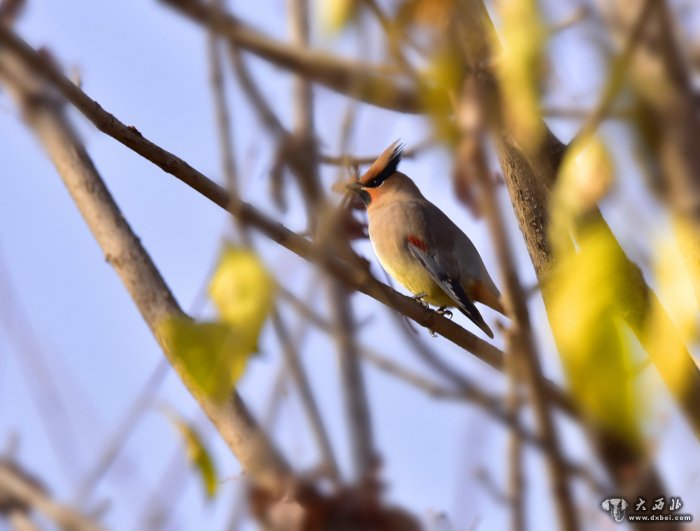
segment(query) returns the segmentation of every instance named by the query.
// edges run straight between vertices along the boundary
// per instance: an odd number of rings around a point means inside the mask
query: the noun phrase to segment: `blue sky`
[[[8,284],[13,292],[10,319],[31,324],[30,334],[15,326],[11,335],[0,326],[0,450],[16,435],[18,460],[40,475],[58,499],[72,502],[79,481],[163,356],[130,299],[86,227],[56,173],[5,94],[0,94],[0,149],[3,189],[0,195],[0,294],[9,302]],[[74,66],[80,71],[84,90],[116,116],[221,183],[206,59],[206,39],[201,29],[155,2],[128,0],[109,2],[32,0],[17,29],[34,46],[46,45],[67,70]],[[505,485],[505,431],[472,406],[438,402],[368,367],[366,371],[379,448],[383,453],[388,498],[425,518],[444,511],[460,531],[479,519],[479,529],[505,529],[507,515],[480,482],[474,481],[474,470],[483,468],[498,485]],[[229,222],[220,209],[71,113],[91,155],[123,211],[183,307],[191,308],[208,276],[223,241],[230,236]],[[139,529],[143,508],[181,444],[173,429],[155,406],[149,409],[130,437],[124,453],[85,506],[112,499],[103,519],[113,529]],[[267,199],[272,145],[230,76],[227,80],[243,196],[295,230],[303,230],[303,209],[294,191],[289,213],[279,214]],[[660,458],[671,489],[686,499],[688,511],[700,515],[698,480],[686,465],[699,462],[700,454],[690,432],[667,402],[654,374],[647,385],[659,393]],[[223,529],[239,482],[240,467],[209,427],[205,428],[222,479],[219,499],[207,504],[197,482],[191,480],[170,521],[168,529]],[[326,336],[311,330],[303,344],[303,356],[344,470],[351,467],[333,343]],[[452,197],[449,157],[438,148],[402,165],[429,197],[467,232],[492,270],[497,271],[483,222],[474,220]],[[585,30],[562,34],[552,60],[553,76],[566,100],[591,104],[600,79],[597,51],[587,43]],[[426,121],[359,105],[352,147],[358,155],[377,153],[399,136],[409,147],[430,132]],[[58,387],[70,422],[65,424],[67,458],[57,458],[26,382],[27,349],[40,355]],[[358,340],[420,371],[428,372],[414,357],[385,308],[357,293],[352,299],[358,320],[369,320],[358,332]],[[256,414],[263,415],[281,360],[275,340],[267,326],[261,340],[261,355],[251,363],[239,389]],[[291,391],[280,412],[274,437],[300,467],[312,467],[317,455],[299,402]],[[280,282],[302,296],[320,276],[298,257],[257,237],[260,252]],[[316,89],[316,128],[327,152],[336,152],[345,99],[324,89]],[[530,518],[536,529],[554,529],[540,457],[527,451]],[[254,3],[235,2],[237,14],[283,40],[286,34],[285,1],[266,0]],[[289,78],[258,60],[249,61],[265,93],[286,124],[292,115]],[[491,391],[500,391],[503,383],[493,372],[441,338],[433,339],[421,330],[421,338]],[[156,403],[169,403],[186,417],[206,426],[196,405],[172,373],[158,391]],[[562,377],[546,324],[536,325],[547,374],[558,379]],[[578,500],[591,530],[606,524],[595,497],[577,488]],[[317,34],[315,45],[352,55],[358,48],[355,37]],[[570,457],[584,460],[588,452],[577,430],[563,426]],[[624,129],[605,129],[621,146],[624,176],[634,174]],[[525,284],[535,281],[513,219],[509,217]],[[547,322],[540,301],[532,301],[533,322]],[[552,123],[564,138],[576,130],[570,123]],[[289,329],[297,330],[297,317],[282,305]],[[552,7],[552,18],[564,18],[569,2]],[[634,240],[634,231],[621,219],[614,227]],[[313,303],[321,313],[327,310],[322,289]],[[337,172],[324,168],[324,182],[329,189]],[[373,257],[368,243],[356,246],[363,256]],[[51,414],[63,426],[58,410]]]

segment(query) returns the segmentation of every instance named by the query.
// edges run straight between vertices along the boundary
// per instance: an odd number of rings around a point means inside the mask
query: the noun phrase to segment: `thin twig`
[[[319,157],[319,161],[324,164],[342,166],[350,166],[371,164],[377,159],[378,155],[368,156],[359,156],[341,155],[333,156],[322,153]],[[403,151],[402,158],[413,158],[423,151],[432,146],[436,142],[432,136],[419,142],[414,146]]]
[[[496,420],[519,433],[523,441],[541,450],[546,451],[545,443],[541,438],[523,427],[504,407],[503,400],[481,388],[467,377],[455,372],[436,357],[438,372],[451,381],[453,388],[448,388],[410,370],[378,353],[373,349],[364,345],[358,345],[359,353],[364,359],[387,374],[408,383],[434,397],[442,399],[468,401],[482,408]],[[334,328],[331,322],[322,317],[291,293],[282,294],[297,312],[307,321],[328,334],[333,334]],[[571,474],[579,477],[588,484],[593,491],[603,493],[606,489],[605,485],[594,477],[588,468],[562,459],[561,465]],[[431,356],[436,356],[431,350],[421,346]]]
[[[159,360],[134,401],[130,405],[123,417],[108,439],[91,468],[84,476],[78,485],[73,498],[78,505],[84,506],[89,497],[93,494],[99,481],[113,464],[136,426],[147,410],[153,399],[157,390],[169,372],[170,367],[165,358]]]
[[[550,479],[559,528],[565,531],[576,531],[579,526],[566,471],[561,467],[562,457],[558,437],[550,409],[550,403],[544,391],[544,380],[533,338],[526,295],[520,282],[508,235],[483,151],[479,150],[474,156],[475,174],[480,185],[481,197],[481,206],[488,223],[502,275],[504,290],[504,306],[512,322],[509,332],[510,338],[508,356],[513,357],[515,375],[522,370],[524,380],[528,388],[538,431],[546,446],[545,459]],[[486,127],[482,113],[467,111],[483,106],[485,87],[475,78],[468,78],[465,82],[460,104],[465,112],[457,113],[466,122],[460,123],[462,142],[470,142],[483,135]]]
[[[294,344],[290,343],[290,339],[277,307],[272,310],[272,325],[283,351],[287,365],[299,390],[301,400],[326,467],[331,478],[337,481],[340,479],[340,472],[321,416],[313,395],[309,381]],[[264,120],[275,132],[287,134],[282,125],[265,101],[242,62],[235,46],[231,44],[230,49],[231,59],[244,89]],[[234,168],[230,134],[226,134],[230,127],[226,110],[225,95],[221,89],[216,89],[215,98],[219,119],[219,131],[222,149],[224,153],[223,159],[225,172],[227,165]],[[298,117],[300,125],[304,129],[303,134],[308,134],[307,130],[314,123],[310,111]],[[214,85],[221,84],[221,71],[218,54],[216,58],[212,57],[211,61],[217,64],[216,70],[218,75],[212,77]],[[252,246],[252,241],[245,226],[239,223],[239,229],[247,246]],[[299,98],[311,98],[310,89],[298,85],[297,90]],[[237,182],[229,178],[229,189],[233,195],[237,192]],[[221,9],[223,3],[219,0],[212,0],[212,5]],[[320,188],[318,181],[309,184],[317,189]],[[306,197],[311,200],[314,192],[309,192]],[[211,39],[216,40],[216,35],[212,30]],[[313,144],[313,139],[309,136],[309,144]],[[304,172],[304,178],[311,172]],[[300,37],[304,38],[304,30]],[[228,143],[223,139],[228,138]]]
[[[22,505],[40,511],[55,523],[57,527],[66,531],[96,531],[102,529],[97,523],[69,507],[60,504],[55,501],[41,488],[21,469],[16,464],[5,461],[0,461],[0,497],[13,499]]]
[[[160,0],[165,4],[172,7],[201,24],[208,25],[215,21],[213,29],[237,46],[260,56],[278,66],[292,71],[312,81],[323,85],[331,89],[368,103],[402,112],[421,112],[426,106],[419,90],[405,83],[396,82],[395,78],[398,71],[394,68],[366,64],[307,50],[279,41],[253,29],[230,14],[220,11],[200,0]]]
[[[623,86],[628,65],[640,41],[656,0],[645,0],[644,5],[634,26],[628,35],[620,53],[613,62],[609,70],[609,75],[597,105],[589,115],[579,131],[569,144],[574,145],[578,142],[593,135],[602,121],[608,114],[616,96]]]
[[[25,380],[26,387],[37,409],[50,446],[61,469],[66,476],[74,480],[78,467],[76,449],[78,438],[66,407],[61,387],[58,383],[38,340],[31,323],[13,288],[9,273],[5,268],[5,261],[0,258],[0,325],[4,330],[9,341],[15,347],[17,363]]]
[[[512,531],[525,531],[526,525],[524,490],[523,455],[522,434],[517,430],[511,429],[509,433],[508,450],[508,465],[509,469],[508,480],[508,496]],[[513,420],[516,426],[520,424],[520,413],[522,400],[520,394],[520,378],[518,372],[519,365],[516,352],[513,343],[514,338],[510,330],[506,330],[506,351],[511,354],[506,358],[506,371],[508,378],[508,392],[506,400],[507,413]]]
[[[323,461],[324,468],[327,472],[330,478],[337,482],[340,478],[340,471],[331,445],[330,438],[323,422],[321,414],[314,397],[308,378],[300,360],[299,353],[296,347],[297,343],[292,340],[277,309],[272,313],[272,321],[285,359],[285,363],[294,381],[313,433],[319,447]]]

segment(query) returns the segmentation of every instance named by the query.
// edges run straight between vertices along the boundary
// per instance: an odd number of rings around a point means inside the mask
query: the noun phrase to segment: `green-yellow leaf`
[[[274,281],[262,262],[253,252],[246,249],[231,247],[226,247],[223,252],[216,271],[213,276],[209,286],[209,294],[217,309],[222,320],[232,325],[238,330],[245,331],[252,350],[256,349],[258,336],[271,309],[274,301],[275,285]]]
[[[217,472],[213,461],[210,454],[197,430],[184,419],[180,416],[170,409],[164,409],[163,411],[182,436],[187,457],[201,479],[207,498],[211,499],[216,495],[218,487]]]
[[[568,247],[569,233],[577,222],[578,218],[596,206],[609,190],[614,176],[614,167],[610,154],[600,138],[596,136],[590,138],[583,138],[567,150],[558,175],[556,187],[552,195],[550,207],[550,239],[557,254]]]
[[[665,354],[656,363],[663,363],[662,371],[666,376],[668,386],[678,394],[682,395],[691,383],[692,366],[688,368],[687,345],[697,341],[700,310],[693,286],[692,272],[677,240],[672,234],[667,234],[657,245],[655,249],[654,269],[655,277],[658,287],[658,294],[663,306],[653,306],[647,332],[654,349]],[[677,224],[675,233],[679,240],[684,237],[683,231],[689,229]]]
[[[634,379],[631,335],[624,323],[623,314],[625,275],[624,259],[610,233],[598,227],[590,227],[579,238],[579,251],[562,257],[553,275],[548,289],[551,299],[550,321],[562,358],[563,364],[573,395],[588,418],[593,420],[632,444],[640,442],[640,403]]]
[[[161,325],[161,332],[166,338],[186,384],[194,390],[217,402],[223,402],[228,398],[235,384],[244,372],[249,356],[253,352],[251,338],[244,330],[239,330],[227,323],[210,322],[198,323],[185,318],[169,318]]]

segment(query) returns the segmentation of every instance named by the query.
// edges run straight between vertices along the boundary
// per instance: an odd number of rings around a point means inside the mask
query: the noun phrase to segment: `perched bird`
[[[438,312],[451,315],[447,307],[456,307],[492,339],[493,334],[473,302],[480,302],[503,314],[500,294],[473,243],[444,213],[424,197],[410,178],[397,170],[404,147],[396,142],[384,152],[358,181],[347,186],[359,194],[367,209],[369,235],[374,251],[384,269],[411,292],[420,301],[438,306]]]

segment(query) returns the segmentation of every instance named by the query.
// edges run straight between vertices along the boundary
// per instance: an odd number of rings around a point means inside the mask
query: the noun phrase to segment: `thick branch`
[[[222,404],[215,403],[203,396],[191,382],[187,371],[172,353],[167,337],[161,334],[161,323],[167,318],[185,316],[140,241],[124,218],[88,155],[69,125],[60,106],[50,100],[40,83],[17,62],[14,55],[3,48],[0,58],[3,82],[21,109],[28,123],[45,148],[106,257],[120,276],[135,303],[168,359],[218,430],[245,470],[252,478],[269,487],[279,488],[281,480],[290,473],[289,467],[254,421],[242,399],[234,392],[231,399]]]

